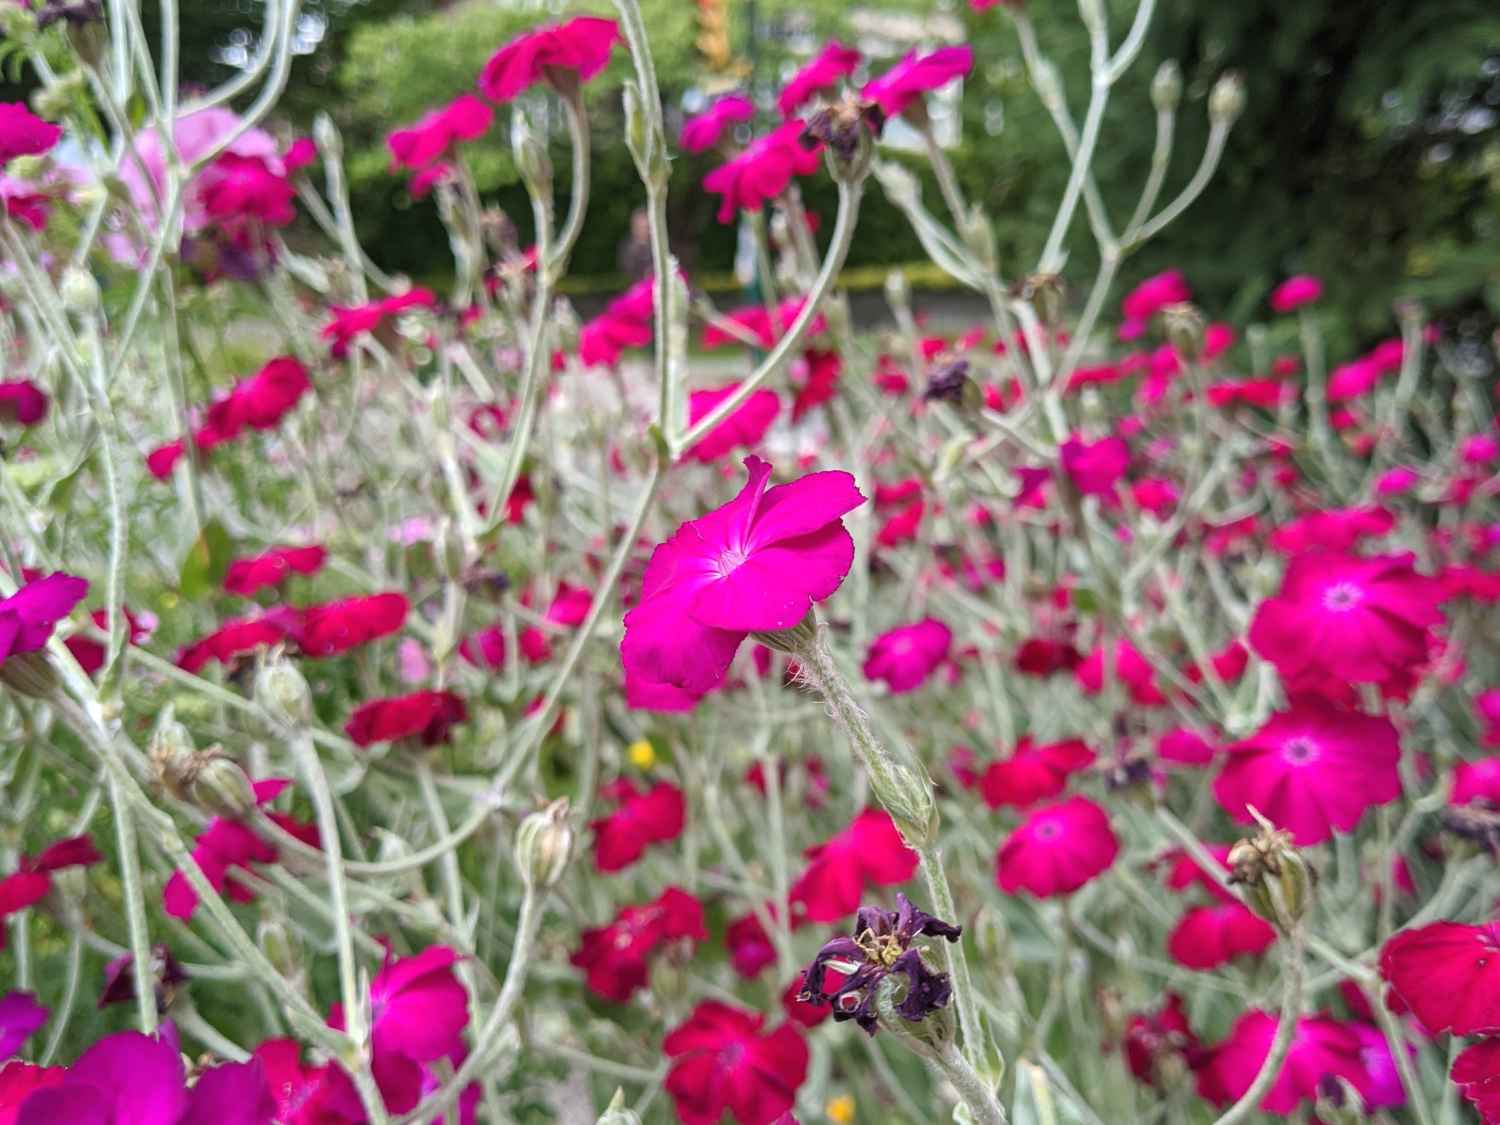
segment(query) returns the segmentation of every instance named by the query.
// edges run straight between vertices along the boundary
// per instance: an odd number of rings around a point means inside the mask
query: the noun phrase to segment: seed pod
[[[1159,67],[1153,79],[1150,92],[1153,105],[1158,112],[1165,113],[1175,110],[1180,102],[1183,84],[1180,69],[1174,60],[1166,60]]]
[[[274,658],[259,669],[254,682],[254,699],[277,720],[291,726],[304,725],[310,721],[312,714],[310,690],[305,679],[297,668],[285,660]]]
[[[516,864],[526,886],[536,889],[550,888],[560,880],[570,856],[574,833],[568,820],[569,802],[565,797],[552,802],[546,808],[528,815],[517,829],[515,848]]]
[[[1228,72],[1220,77],[1215,83],[1210,93],[1208,101],[1208,111],[1211,124],[1230,128],[1243,112],[1246,100],[1243,77],[1238,72]]]
[[[241,767],[221,752],[211,750],[205,752],[188,785],[188,796],[193,803],[208,812],[230,819],[244,818],[258,806],[250,780]]]
[[[50,698],[58,684],[57,675],[45,650],[32,652],[14,653],[0,663],[0,682],[18,694],[31,698],[44,699]]]
[[[1206,326],[1206,318],[1196,306],[1186,301],[1167,305],[1162,311],[1163,327],[1169,343],[1179,356],[1189,362],[1196,362],[1203,354]]]

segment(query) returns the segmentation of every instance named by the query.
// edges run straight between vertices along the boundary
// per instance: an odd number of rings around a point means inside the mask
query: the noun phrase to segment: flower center
[[[1282,757],[1287,762],[1300,765],[1315,761],[1319,756],[1318,746],[1309,740],[1301,737],[1289,739],[1283,744]]]
[[[1035,827],[1034,834],[1036,839],[1044,841],[1051,841],[1060,837],[1062,833],[1061,826],[1053,821],[1043,821]]]
[[[722,1066],[726,1069],[734,1069],[738,1067],[745,1055],[746,1051],[744,1044],[737,1041],[726,1045],[719,1053],[719,1059]]]
[[[733,546],[727,548],[720,553],[716,561],[716,569],[721,577],[727,577],[747,561],[749,553],[745,546]]]
[[[1325,589],[1322,600],[1324,608],[1334,613],[1343,613],[1352,610],[1361,604],[1364,599],[1364,592],[1356,585],[1346,582],[1338,582]]]

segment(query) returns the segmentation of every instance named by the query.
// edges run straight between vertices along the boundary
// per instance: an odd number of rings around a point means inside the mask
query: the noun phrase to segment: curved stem
[[[145,913],[139,853],[133,817],[124,797],[119,778],[112,773],[108,783],[115,824],[123,895],[133,968],[138,1023],[140,1030],[147,1035],[153,1034],[157,1026],[157,1013],[149,936]]]
[[[1280,1016],[1274,1041],[1251,1085],[1231,1107],[1215,1121],[1213,1125],[1236,1125],[1251,1115],[1274,1083],[1291,1048],[1302,1013],[1304,972],[1301,928],[1299,923],[1289,935],[1284,952],[1283,973],[1283,992]]]

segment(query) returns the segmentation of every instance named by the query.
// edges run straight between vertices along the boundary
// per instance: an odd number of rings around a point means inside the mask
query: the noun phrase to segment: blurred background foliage
[[[1117,224],[1132,210],[1149,163],[1154,127],[1148,86],[1159,62],[1176,59],[1186,80],[1166,198],[1189,177],[1203,149],[1206,93],[1218,74],[1237,69],[1247,81],[1248,102],[1212,188],[1176,224],[1127,263],[1123,284],[1172,264],[1185,267],[1205,307],[1229,318],[1254,315],[1272,283],[1291,272],[1310,271],[1326,278],[1347,345],[1389,328],[1391,297],[1407,295],[1490,324],[1500,309],[1500,13],[1493,0],[1425,0],[1420,4],[1260,0],[1160,0],[1143,57],[1115,90],[1094,167]],[[978,63],[962,94],[963,136],[951,154],[967,192],[987,205],[1011,276],[1034,262],[1068,171],[1061,144],[1027,79],[1009,19],[1001,9],[976,14],[959,0],[723,0],[734,64],[714,73],[699,46],[700,12],[694,0],[642,0],[673,127],[709,93],[742,85],[769,107],[782,78],[830,36],[899,54],[902,28],[927,47],[941,34],[973,43]],[[306,0],[299,58],[284,107],[294,126],[305,129],[318,109],[329,112],[344,131],[362,236],[383,265],[428,278],[444,269],[446,243],[431,200],[414,202],[387,168],[384,133],[467,88],[491,51],[523,28],[568,12],[611,9],[606,0],[567,5],[490,0]],[[613,288],[617,247],[642,196],[620,137],[621,59],[589,89],[594,121],[594,195],[574,270],[601,288]],[[184,24],[190,79],[211,81],[253,47],[260,12],[257,0],[196,0]],[[734,230],[713,222],[714,201],[697,186],[713,160],[683,157],[675,174],[671,221],[686,264],[700,274],[726,272],[733,258]],[[1073,0],[1025,0],[1042,44],[1062,70],[1076,118],[1087,98],[1087,44]],[[850,265],[876,266],[922,258],[905,222],[872,187]],[[526,229],[529,214],[510,159],[502,112],[490,142],[470,147],[468,155],[484,193]],[[1069,273],[1081,281],[1093,264],[1086,224],[1077,221]],[[1112,41],[1119,42],[1134,12],[1134,0],[1109,0]],[[819,176],[804,187],[810,208],[831,216],[832,188]],[[567,161],[558,152],[559,190],[565,186]]]

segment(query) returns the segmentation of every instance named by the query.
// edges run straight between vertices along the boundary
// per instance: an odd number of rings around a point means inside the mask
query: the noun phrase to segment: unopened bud
[[[342,159],[342,137],[331,117],[326,112],[321,112],[316,115],[313,125],[313,135],[316,146],[326,163],[337,162]]]
[[[72,312],[82,313],[97,309],[100,293],[98,283],[87,269],[79,267],[70,267],[64,271],[59,284],[59,294],[65,308]]]
[[[562,877],[570,856],[574,835],[569,820],[569,801],[564,797],[552,802],[545,809],[529,814],[522,822],[517,831],[515,849],[517,866],[524,883],[535,890],[553,887]]]
[[[922,774],[900,763],[886,762],[881,767],[872,769],[870,779],[871,789],[878,802],[888,811],[909,846],[922,847],[931,841],[937,828],[937,812],[931,782]]]
[[[991,272],[995,271],[999,264],[997,244],[992,223],[982,209],[975,205],[961,219],[959,232],[966,246],[985,269]]]
[[[1210,93],[1208,101],[1208,111],[1211,124],[1227,128],[1232,126],[1242,113],[1245,106],[1246,99],[1243,76],[1236,72],[1228,72],[1220,77],[1215,83]]]
[[[303,967],[300,953],[288,929],[283,922],[275,918],[265,918],[258,927],[257,943],[267,959],[282,977],[295,981],[301,978]]]
[[[623,1089],[617,1089],[604,1113],[597,1120],[597,1125],[641,1125],[641,1118],[626,1105]]]
[[[552,191],[553,168],[545,147],[532,131],[524,113],[517,107],[512,114],[511,136],[513,157],[520,175],[528,190],[534,196],[549,199]]]
[[[35,699],[47,699],[52,695],[58,684],[57,675],[45,650],[13,654],[0,663],[0,682],[18,694]]]
[[[894,310],[906,309],[910,302],[910,287],[904,270],[894,269],[887,273],[884,284],[885,297],[888,305]]]
[[[1180,68],[1175,61],[1168,59],[1160,65],[1152,81],[1150,94],[1153,105],[1158,112],[1165,113],[1174,111],[1180,103],[1183,85]]]
[[[1361,1125],[1367,1120],[1364,1099],[1358,1089],[1344,1077],[1326,1074],[1317,1082],[1316,1091],[1315,1116],[1326,1125]]]
[[[1294,928],[1306,914],[1310,906],[1316,879],[1314,872],[1293,845],[1290,833],[1276,828],[1251,807],[1251,813],[1261,825],[1260,832],[1235,844],[1228,855],[1229,883],[1244,888],[1245,900],[1253,911],[1286,933]]]
[[[284,659],[274,659],[260,667],[254,682],[254,699],[277,721],[293,726],[306,725],[312,717],[311,694],[306,680],[294,665]]]
[[[257,806],[255,794],[249,778],[240,766],[221,752],[212,750],[203,752],[202,759],[188,786],[188,797],[195,805],[213,814],[230,819],[240,819],[251,813]]]
[[[1033,305],[1041,322],[1050,327],[1056,325],[1061,317],[1066,290],[1064,280],[1057,273],[1036,273],[1017,282],[1011,287],[1014,296]]]
[[[1186,362],[1194,362],[1202,356],[1207,325],[1206,318],[1196,306],[1186,301],[1167,305],[1162,311],[1163,328],[1169,343],[1177,354]]]

